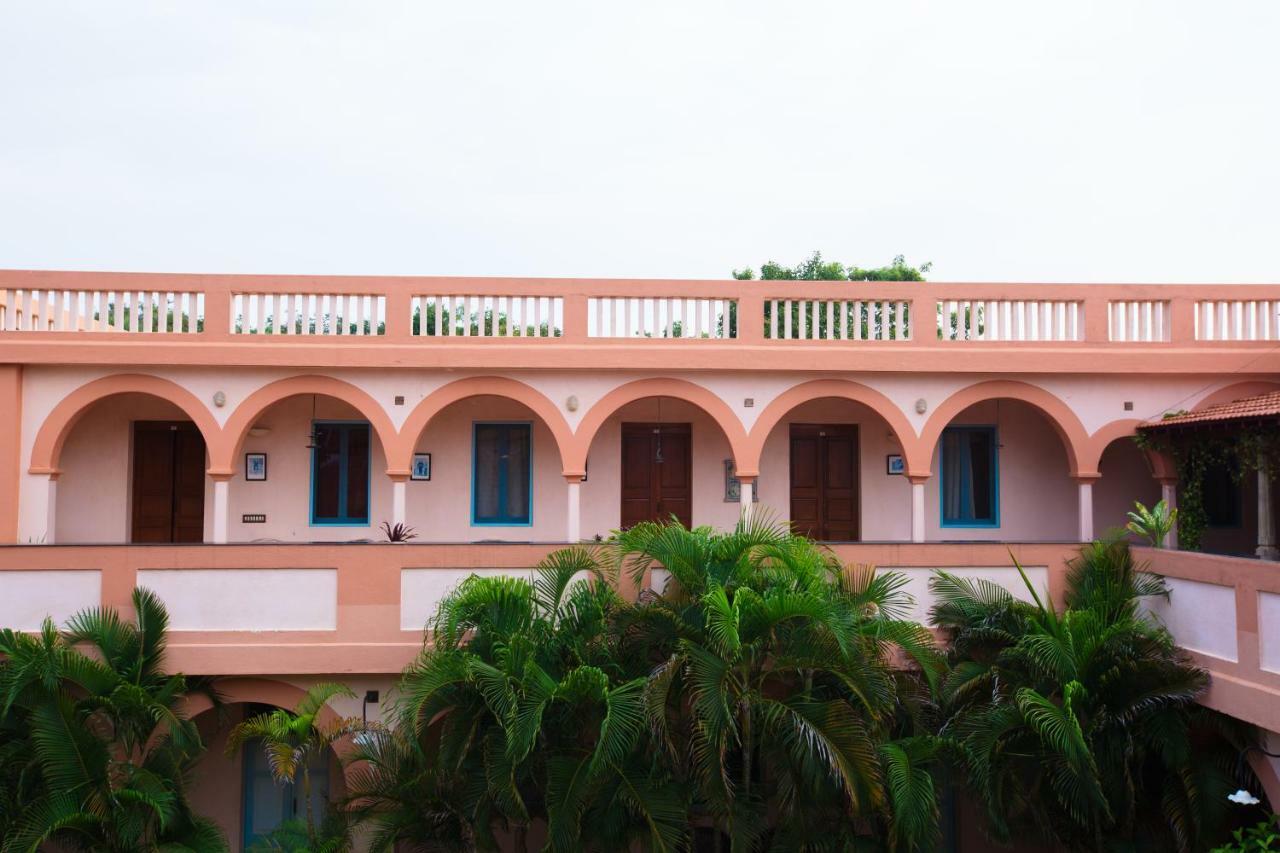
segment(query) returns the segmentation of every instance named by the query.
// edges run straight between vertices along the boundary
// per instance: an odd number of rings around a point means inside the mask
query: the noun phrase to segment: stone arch
[[[788,389],[772,401],[759,415],[748,437],[747,451],[752,455],[738,464],[758,471],[760,456],[770,433],[787,414],[797,407],[811,401],[826,398],[844,399],[863,404],[882,417],[889,425],[902,447],[909,474],[928,473],[930,459],[919,450],[917,435],[902,410],[881,392],[856,382],[836,379],[822,379],[806,382]]]
[[[1097,471],[1081,467],[1081,460],[1088,458],[1089,437],[1080,420],[1065,402],[1047,390],[1025,382],[1004,380],[991,380],[972,385],[955,392],[936,408],[926,423],[920,437],[919,448],[930,460],[943,431],[954,418],[967,408],[977,403],[994,399],[1015,399],[1029,404],[1044,414],[1061,439],[1067,454],[1070,474],[1074,476],[1097,476]]]
[[[51,474],[57,471],[63,446],[72,429],[94,403],[111,396],[129,393],[139,393],[156,397],[176,405],[194,422],[204,438],[209,455],[211,471],[216,463],[215,451],[222,437],[222,432],[211,412],[192,392],[172,381],[148,374],[119,374],[100,378],[81,386],[62,399],[46,417],[37,434],[32,450],[29,472],[33,474]]]
[[[252,393],[235,408],[223,429],[222,439],[215,456],[211,450],[211,474],[231,475],[235,469],[235,463],[249,429],[271,405],[293,396],[314,394],[332,397],[350,405],[366,418],[377,435],[385,453],[389,454],[397,445],[398,433],[384,408],[369,394],[351,383],[331,377],[316,375],[301,375],[274,381]],[[389,469],[392,463],[388,454]],[[409,473],[406,465],[403,473]]]
[[[584,473],[589,448],[597,432],[607,419],[626,405],[637,400],[652,397],[665,397],[683,400],[701,409],[717,423],[728,440],[740,476],[756,477],[755,455],[751,453],[747,434],[741,421],[724,400],[706,388],[685,380],[670,378],[651,378],[629,382],[609,392],[589,409],[575,431],[575,439],[570,454],[563,460],[566,476]],[[743,460],[751,460],[751,468],[746,467]]]
[[[1280,390],[1280,383],[1262,380],[1233,383],[1222,387],[1205,395],[1190,408],[1194,410],[1201,410],[1211,406],[1235,401],[1242,398],[1260,395]]]
[[[399,443],[394,452],[388,451],[388,466],[408,472],[416,445],[421,435],[433,418],[450,405],[467,398],[479,396],[498,396],[518,402],[533,411],[553,433],[560,455],[562,467],[567,471],[574,443],[573,433],[564,417],[552,401],[540,392],[525,383],[509,378],[493,376],[480,376],[460,379],[442,386],[429,394],[414,407],[400,430]]]

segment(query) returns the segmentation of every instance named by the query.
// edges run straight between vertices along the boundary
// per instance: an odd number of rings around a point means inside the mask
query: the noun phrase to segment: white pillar
[[[1257,476],[1258,480],[1257,497],[1258,516],[1257,527],[1257,543],[1256,554],[1261,560],[1275,561],[1280,560],[1280,549],[1276,548],[1274,518],[1271,500],[1271,481],[1265,459],[1259,456]]]
[[[407,486],[405,478],[397,477],[392,480],[392,526],[405,524],[406,520]]]
[[[214,480],[214,491],[213,540],[214,544],[226,544],[229,540],[229,479],[219,477]]]
[[[1079,541],[1087,543],[1092,541],[1094,537],[1092,479],[1081,478],[1077,480],[1078,486],[1078,535]]]
[[[751,520],[753,512],[754,490],[754,478],[740,478],[740,509],[742,520],[747,523]]]
[[[58,473],[53,473],[48,476],[46,488],[46,520],[43,544],[55,544],[56,523],[57,483]]]
[[[581,479],[575,478],[566,478],[567,490],[567,501],[566,540],[572,544],[579,543],[581,539],[581,526],[580,495]]]
[[[912,479],[911,484],[911,542],[916,543],[925,543],[925,479]]]
[[[1169,512],[1174,511],[1177,507],[1176,481],[1171,479],[1161,479],[1161,499],[1165,502]],[[1169,549],[1176,549],[1178,540],[1176,522],[1164,538],[1163,547]]]

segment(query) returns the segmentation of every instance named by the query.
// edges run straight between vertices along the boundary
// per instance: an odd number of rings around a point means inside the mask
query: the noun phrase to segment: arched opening
[[[1138,501],[1148,507],[1154,506],[1161,498],[1161,485],[1153,474],[1147,454],[1136,443],[1131,436],[1122,436],[1107,443],[1101,453],[1098,469],[1101,475],[1093,487],[1093,528],[1098,538],[1122,528],[1128,523],[1127,513],[1134,509],[1134,502]]]
[[[588,476],[582,485],[581,534],[586,538],[607,536],[611,531],[646,520],[666,520],[674,516],[686,525],[708,525],[731,529],[737,522],[742,508],[732,478],[736,471],[734,445],[719,419],[695,402],[679,397],[658,395],[629,400],[609,412],[594,428],[583,462]]]
[[[292,709],[304,693],[295,685],[263,679],[236,678],[218,682],[225,701],[217,710],[201,704],[193,716],[206,750],[193,771],[191,794],[193,810],[214,820],[225,833],[233,849],[244,849],[288,820],[306,816],[306,802],[301,793],[301,785],[282,785],[273,780],[261,741],[250,741],[228,757],[226,748],[230,731],[247,718],[279,708]],[[341,765],[333,749],[327,749],[309,764],[312,809],[316,819],[322,818],[329,803],[338,801],[346,792]],[[339,717],[326,705],[318,717],[321,726],[331,725]]]
[[[1071,475],[1076,471],[1076,454],[1071,442],[1064,439],[1062,424],[1035,404],[1019,399],[998,396],[971,402],[952,415],[940,406],[937,414],[949,414],[944,423],[928,422],[925,438],[932,436],[932,474],[925,487],[925,535],[928,540],[1069,541],[1076,540],[1079,528],[1078,489]]]
[[[58,471],[54,496],[53,530],[47,531],[46,541],[61,543],[185,543],[210,541],[212,520],[212,484],[206,475],[209,460],[205,429],[174,401],[150,393],[125,391],[108,395],[84,406],[60,433],[49,467]]]
[[[311,391],[286,387],[264,398],[253,395],[236,410],[227,424],[222,465],[230,469],[228,538],[230,542],[275,541],[355,541],[381,538],[378,527],[392,518],[392,484],[385,474],[388,466],[385,436],[394,434],[382,410],[361,397],[319,385]]]
[[[882,413],[865,401],[832,396],[809,399],[776,413],[767,408],[751,437],[760,441],[760,473],[757,486],[760,502],[780,518],[789,520],[798,532],[826,541],[907,541],[911,534],[911,485],[906,476],[908,465],[900,433]],[[904,418],[898,428],[909,429]],[[915,437],[908,431],[908,442]]]
[[[429,453],[429,481],[416,474],[406,485],[406,520],[422,542],[489,541],[564,542],[567,522],[561,439],[545,417],[523,400],[492,394],[463,395],[437,408],[430,396],[430,418],[411,417],[402,431],[403,446],[408,448],[405,463],[411,471],[420,470],[413,460]]]

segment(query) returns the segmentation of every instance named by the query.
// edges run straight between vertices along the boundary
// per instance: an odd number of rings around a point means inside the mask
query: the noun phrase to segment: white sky
[[[1280,281],[1280,2],[1253,2],[794,2],[264,2],[0,2],[0,267],[240,272],[719,277],[770,258],[793,264],[817,247],[830,259],[873,266],[903,252],[911,262],[933,261],[935,280]]]

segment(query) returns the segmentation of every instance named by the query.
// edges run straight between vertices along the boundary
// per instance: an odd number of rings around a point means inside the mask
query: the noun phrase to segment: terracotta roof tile
[[[1280,417],[1280,390],[1211,406],[1201,410],[1182,413],[1167,417],[1154,419],[1142,425],[1144,429],[1174,426],[1266,418],[1271,417]]]

